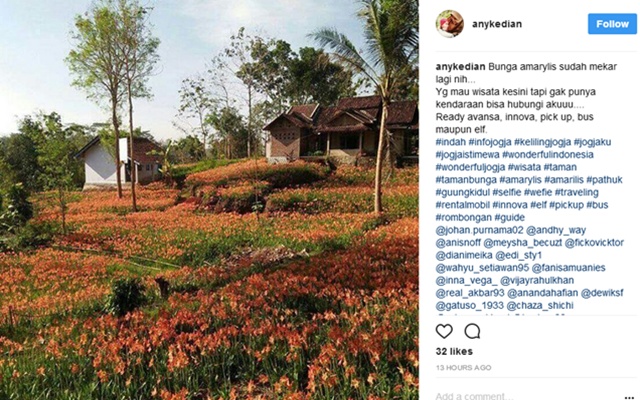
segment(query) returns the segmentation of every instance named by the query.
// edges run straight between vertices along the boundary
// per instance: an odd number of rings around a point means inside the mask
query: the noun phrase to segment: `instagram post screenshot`
[[[547,399],[624,400],[640,398],[639,275],[634,251],[638,248],[638,175],[637,171],[640,47],[637,29],[638,2],[613,0],[597,2],[546,1],[517,3],[502,1],[436,1],[422,3],[421,93],[420,266],[420,398],[432,400],[532,400]]]
[[[420,359],[435,360],[429,352],[420,353],[420,328],[435,330],[435,324],[458,325],[434,315],[422,326],[420,318],[419,262],[420,208],[420,188],[420,145],[427,146],[427,164],[433,161],[435,119],[420,131],[420,66],[420,24],[444,41],[464,38],[461,15],[440,11],[428,20],[420,18],[419,0],[0,0],[0,400],[377,400],[421,398]],[[437,84],[440,101],[467,100],[450,90],[469,89],[486,78],[468,73],[467,84]],[[612,101],[599,85],[588,83],[589,97],[578,97],[583,113],[602,117],[593,110],[591,99]],[[436,123],[450,129],[485,126],[482,137],[498,134],[496,125],[466,120]],[[631,238],[617,235],[591,236],[592,225],[575,221],[576,239]],[[604,70],[607,86],[620,96],[633,85]],[[608,129],[629,129],[623,116],[602,124]],[[441,71],[434,74],[450,80],[468,72]],[[498,338],[479,321],[478,335]],[[612,298],[592,302],[613,308]],[[617,60],[618,71],[626,71],[626,64]],[[436,15],[445,22],[435,30]],[[467,137],[461,132],[441,139]],[[443,54],[442,66],[454,63]],[[589,289],[610,290],[604,283]],[[628,216],[617,226],[630,226]],[[462,349],[466,343],[445,344]],[[457,63],[481,63],[471,58]],[[443,298],[447,304],[463,299]],[[441,275],[454,280],[464,275]]]

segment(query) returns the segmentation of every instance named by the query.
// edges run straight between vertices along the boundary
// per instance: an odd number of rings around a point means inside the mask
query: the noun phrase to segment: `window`
[[[150,171],[150,164],[146,164],[146,171]]]
[[[418,156],[419,146],[419,136],[417,131],[415,132],[405,133],[405,155],[410,156]]]
[[[350,150],[351,149],[359,149],[360,137],[361,136],[357,133],[349,133],[345,134],[341,134],[340,137],[340,149]]]

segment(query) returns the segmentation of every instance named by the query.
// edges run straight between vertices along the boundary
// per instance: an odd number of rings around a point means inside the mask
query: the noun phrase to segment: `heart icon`
[[[436,331],[438,335],[445,339],[452,333],[453,329],[453,328],[450,324],[442,325],[444,324],[440,324],[436,326]]]

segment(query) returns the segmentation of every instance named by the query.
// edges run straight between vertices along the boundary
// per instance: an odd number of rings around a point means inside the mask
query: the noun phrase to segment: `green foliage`
[[[247,140],[250,140],[247,126],[244,119],[237,109],[232,107],[224,107],[208,115],[207,122],[213,126],[221,137],[224,138],[221,144],[224,148],[224,155],[228,158],[238,158],[247,156]]]
[[[237,55],[239,47],[249,54],[243,58],[236,74],[245,84],[253,86],[265,99],[255,107],[263,120],[270,120],[287,109],[290,105],[312,103],[333,104],[340,98],[354,95],[359,84],[353,82],[353,73],[330,59],[323,50],[310,47],[300,48],[299,53],[293,51],[290,44],[284,40],[245,35],[241,29],[234,42]]]
[[[203,155],[203,143],[194,135],[188,135],[188,136],[181,138],[176,141],[172,141],[172,150],[168,153],[169,160],[175,164],[180,164],[195,163],[202,159]]]
[[[328,168],[320,166],[316,164],[308,163],[295,163],[288,167],[272,168],[268,168],[261,172],[258,179],[269,182],[275,189],[280,188],[293,187],[308,184],[325,179],[328,175]]]
[[[20,122],[20,133],[13,134],[7,137],[0,138],[0,160],[2,160],[0,172],[3,176],[3,180],[10,181],[5,184],[21,182],[28,191],[37,191],[41,189],[40,178],[42,171],[37,161],[37,150],[34,142],[33,121],[30,117],[27,117]]]
[[[39,133],[36,143],[36,147],[38,154],[38,161],[43,171],[42,180],[44,189],[55,189],[62,188],[67,191],[73,188],[73,180],[74,167],[77,163],[73,156],[78,149],[71,140],[73,129],[69,128],[64,128],[60,116],[54,112],[48,115],[42,115],[37,122]]]
[[[49,222],[45,223],[35,223],[28,221],[25,225],[17,227],[12,233],[0,237],[0,252],[10,251],[15,252],[26,251],[38,247],[44,246],[51,242],[54,235],[58,233],[59,227],[57,224]]]
[[[85,14],[75,16],[75,30],[72,34],[72,39],[75,43],[75,48],[71,50],[65,61],[74,76],[73,85],[85,90],[89,97],[99,102],[106,97],[112,102],[112,109],[114,115],[124,88],[122,84],[122,77],[124,69],[123,57],[114,57],[118,52],[118,40],[117,18],[113,8],[113,1],[103,0],[93,5],[91,9]],[[118,123],[117,118],[114,122],[117,130]]]
[[[71,138],[77,128],[73,127],[64,128],[60,116],[54,112],[48,115],[41,115],[37,123],[39,134],[36,140],[36,146],[38,154],[38,162],[42,169],[42,185],[44,189],[57,191],[57,202],[61,213],[63,233],[67,232],[66,222],[67,202],[66,193],[74,187],[74,174],[77,170],[78,161],[73,156],[78,150]]]
[[[266,182],[256,182],[254,183],[245,182],[234,184],[230,189],[222,189],[217,192],[210,195],[207,202],[208,206],[216,212],[235,212],[239,213],[260,212],[264,210],[264,196],[270,189],[270,185]]]
[[[129,103],[131,122],[132,104],[132,98],[152,98],[148,85],[148,79],[156,72],[155,67],[159,60],[158,50],[160,40],[152,35],[149,17],[152,8],[142,6],[138,0],[117,0],[116,5],[109,2],[106,4],[116,13],[117,45],[118,51],[115,56],[122,59],[123,67],[123,75],[122,80],[125,85]],[[130,128],[130,134],[135,136],[132,122]]]
[[[133,108],[131,98],[150,97],[147,85],[147,81],[158,59],[157,52],[159,40],[150,35],[146,21],[148,9],[141,7],[136,0],[99,0],[93,4],[88,12],[75,17],[75,31],[71,34],[74,46],[65,60],[74,78],[73,85],[85,91],[89,97],[101,105],[108,102],[111,112],[111,123],[114,130],[113,137],[114,159],[118,165],[120,160],[118,142],[114,139],[120,137],[120,120],[118,114],[122,104],[123,96],[127,96],[129,107],[130,133],[133,137],[133,125],[132,118]],[[121,197],[121,182],[120,169],[116,167],[119,197]]]
[[[18,228],[24,225],[33,215],[33,208],[31,203],[28,199],[28,193],[21,183],[10,185],[4,194],[0,191],[0,233],[5,232],[13,232]]]
[[[197,160],[206,155],[206,146],[210,132],[211,122],[208,118],[214,111],[216,104],[210,89],[205,78],[201,75],[197,75],[183,80],[182,85],[179,91],[180,99],[180,105],[178,111],[179,116],[188,120],[195,120],[196,126],[188,132],[195,135],[200,134],[202,137],[201,147],[193,154]],[[197,142],[190,139],[189,144],[192,145]]]
[[[383,100],[387,100],[399,83],[399,79],[403,74],[407,74],[407,69],[417,65],[419,37],[418,32],[418,0],[363,0],[358,16],[364,25],[363,33],[365,37],[366,48],[364,55],[360,53],[346,36],[331,28],[324,28],[310,34],[321,46],[331,48],[334,59],[356,74],[361,74],[373,84]]]
[[[226,186],[230,187],[242,182],[267,182],[272,189],[291,187],[309,184],[326,179],[330,171],[329,167],[314,163],[298,162],[284,164],[270,165],[263,161],[250,160],[238,164],[219,169],[194,173],[187,178],[187,183],[193,187],[198,187],[204,184],[209,184],[218,187]]]
[[[337,103],[339,98],[355,96],[359,83],[354,84],[352,72],[331,61],[329,56],[323,50],[310,47],[304,47],[299,50],[299,56],[292,59],[287,67],[290,79],[287,89],[290,104],[301,104],[316,103],[328,105]]]
[[[178,115],[193,123],[186,127],[176,124],[178,128],[190,134],[202,134],[205,141],[210,128],[215,128],[212,138],[211,156],[217,157],[236,158],[260,154],[265,147],[259,128],[294,104],[312,103],[333,104],[340,98],[354,95],[361,84],[361,80],[354,81],[354,73],[335,62],[322,50],[309,47],[300,48],[298,53],[293,51],[290,44],[284,40],[248,34],[243,27],[237,33],[231,36],[229,45],[214,58],[208,68],[208,77],[197,75],[185,79],[179,93],[181,102]],[[247,105],[247,112],[240,113],[237,107],[237,101]],[[231,85],[235,82],[241,84],[241,89],[237,90]]]
[[[141,306],[146,302],[145,287],[139,278],[123,278],[115,281],[112,285],[110,294],[108,297],[105,307],[106,311],[117,316],[123,316]]]

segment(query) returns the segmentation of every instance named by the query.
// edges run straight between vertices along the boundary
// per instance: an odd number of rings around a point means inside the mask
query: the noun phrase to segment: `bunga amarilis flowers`
[[[296,163],[271,167],[264,162],[248,161],[190,175],[185,190],[171,189],[158,184],[139,189],[139,212],[130,213],[127,200],[118,200],[113,191],[74,192],[68,215],[69,234],[57,234],[49,244],[20,253],[0,253],[0,398],[87,399],[417,399],[419,382],[418,331],[418,176],[416,168],[400,169],[384,190],[386,214],[381,217],[372,214],[371,171],[349,166],[331,172],[319,166]],[[197,201],[198,191],[204,188],[211,193],[234,193],[235,183],[249,187],[253,179],[260,182],[266,208],[248,213],[214,212]],[[121,317],[110,313],[105,305],[113,293],[113,283],[128,278],[140,278],[145,289],[143,302]],[[57,223],[59,216],[44,194],[33,199],[38,211],[33,223]],[[296,184],[282,184],[290,177]]]

